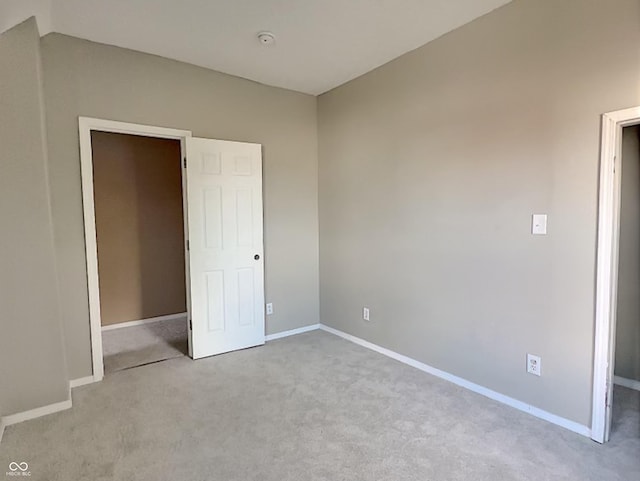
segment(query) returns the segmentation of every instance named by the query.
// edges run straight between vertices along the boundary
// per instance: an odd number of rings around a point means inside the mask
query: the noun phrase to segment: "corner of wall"
[[[7,113],[0,129],[0,142],[3,146],[0,161],[3,165],[3,187],[0,191],[0,204],[6,207],[0,211],[0,218],[6,226],[8,234],[3,237],[1,249],[8,266],[6,275],[11,277],[10,288],[2,293],[3,298],[0,303],[7,302],[10,319],[0,327],[1,337],[9,341],[0,351],[0,365],[9,366],[27,345],[33,356],[20,372],[4,371],[5,381],[13,387],[1,400],[4,412],[26,412],[47,410],[51,406],[70,402],[65,392],[68,385],[66,361],[63,346],[57,271],[53,240],[53,231],[47,162],[40,40],[36,19],[32,17],[0,35],[0,81],[3,85],[0,101]],[[1,419],[5,426],[21,416],[11,414]],[[18,267],[24,272],[18,279],[10,271]],[[37,394],[30,388],[34,385],[41,386]],[[39,332],[38,337],[29,336],[33,332]]]
[[[48,136],[46,118],[47,114],[44,93],[44,76],[41,39],[38,34],[37,47],[37,61],[38,83],[39,87],[38,92],[38,98],[41,114],[40,118],[41,132],[41,147],[44,160],[45,185],[47,204],[47,211],[50,227],[50,237],[52,246],[54,246],[53,253],[53,267],[56,280],[55,286],[57,303],[56,309],[57,313],[57,323],[59,327],[60,335],[60,342],[63,347],[62,352],[62,359],[67,380],[69,382],[69,370],[65,346],[64,325],[62,318],[60,286],[60,281],[58,265],[57,253],[55,249],[55,237],[53,215],[51,187],[51,179],[49,165]]]

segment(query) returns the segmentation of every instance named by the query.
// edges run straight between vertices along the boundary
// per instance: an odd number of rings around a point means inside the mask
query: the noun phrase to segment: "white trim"
[[[581,435],[589,437],[591,434],[589,427],[561,417],[515,399],[494,391],[413,359],[339,330],[320,324],[320,329],[340,337],[398,361],[445,380],[484,396],[557,425]]]
[[[69,385],[70,389],[93,383],[97,381],[95,377],[93,376],[88,376],[82,378],[74,379],[69,381]]]
[[[622,386],[631,389],[635,390],[640,391],[640,381],[621,377],[619,376],[614,376],[614,384]]]
[[[271,341],[295,335],[312,331],[320,329],[320,324],[314,324],[312,325],[306,326],[277,333],[268,335],[265,337],[265,341]]]
[[[161,316],[139,320],[130,321],[114,324],[102,326],[101,331],[108,331],[122,328],[138,326],[157,322],[184,319],[186,320],[187,316],[186,312],[174,314]]]
[[[83,210],[88,289],[91,342],[93,377],[95,381],[100,381],[104,376],[104,370],[102,346],[100,303],[94,202],[93,189],[93,168],[91,142],[91,131],[102,131],[181,140],[181,156],[185,158],[185,139],[193,134],[189,131],[84,117],[78,117],[81,171]],[[187,300],[189,284],[187,274]],[[183,188],[183,199],[187,198]],[[185,248],[185,255],[189,255]]]
[[[2,417],[2,423],[6,426],[12,425],[29,420],[69,409],[72,407],[72,403],[71,399],[67,400],[26,411]]]
[[[0,418],[0,442],[1,444],[5,428],[5,423],[3,418]]]
[[[610,430],[611,397],[615,350],[615,335],[618,256],[618,240],[619,228],[621,163],[619,159],[622,139],[622,127],[640,123],[640,107],[632,108],[604,114],[602,120],[598,212],[597,262],[596,267],[596,292],[592,410],[592,420],[591,425],[592,439],[600,443],[607,442]]]

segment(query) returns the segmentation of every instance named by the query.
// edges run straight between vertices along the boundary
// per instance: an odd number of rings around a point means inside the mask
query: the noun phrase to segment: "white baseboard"
[[[635,390],[640,391],[640,381],[621,377],[619,376],[614,376],[614,384],[615,384],[631,389]]]
[[[519,410],[567,429],[576,433],[587,437],[591,437],[591,429],[586,426],[548,412],[466,380],[408,357],[328,326],[320,323],[320,329],[343,338],[364,347],[406,364],[484,396]]]
[[[44,406],[30,410],[2,417],[2,423],[4,426],[8,426],[47,415],[66,410],[72,408],[72,402],[70,398],[68,400]]]
[[[101,328],[102,332],[116,329],[130,327],[143,325],[163,321],[167,321],[171,320],[184,319],[186,320],[187,314],[185,311],[184,313],[180,313],[162,316],[139,320],[130,321],[114,324],[103,326]]]
[[[286,337],[311,331],[320,329],[320,324],[315,324],[306,326],[299,328],[268,335],[264,338],[267,342]]]
[[[22,422],[69,409],[72,407],[71,389],[77,387],[99,381],[93,375],[76,379],[69,381],[69,399],[65,401],[60,402],[34,409],[6,416],[0,418],[0,442],[1,442],[5,427]]]
[[[81,378],[75,379],[69,381],[69,385],[71,389],[74,388],[88,384],[90,384],[99,381],[93,376],[89,376]]]

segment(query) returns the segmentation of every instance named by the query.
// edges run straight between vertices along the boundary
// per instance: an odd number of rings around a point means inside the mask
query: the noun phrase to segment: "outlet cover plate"
[[[541,376],[541,358],[538,356],[530,354],[527,354],[527,372],[537,376]]]

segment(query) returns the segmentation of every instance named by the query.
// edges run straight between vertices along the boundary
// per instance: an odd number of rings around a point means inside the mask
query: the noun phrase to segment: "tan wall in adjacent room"
[[[104,325],[186,312],[184,233],[181,175],[181,157],[180,142],[175,140],[102,132],[91,132],[94,176],[94,190],[99,273],[101,318]]]

